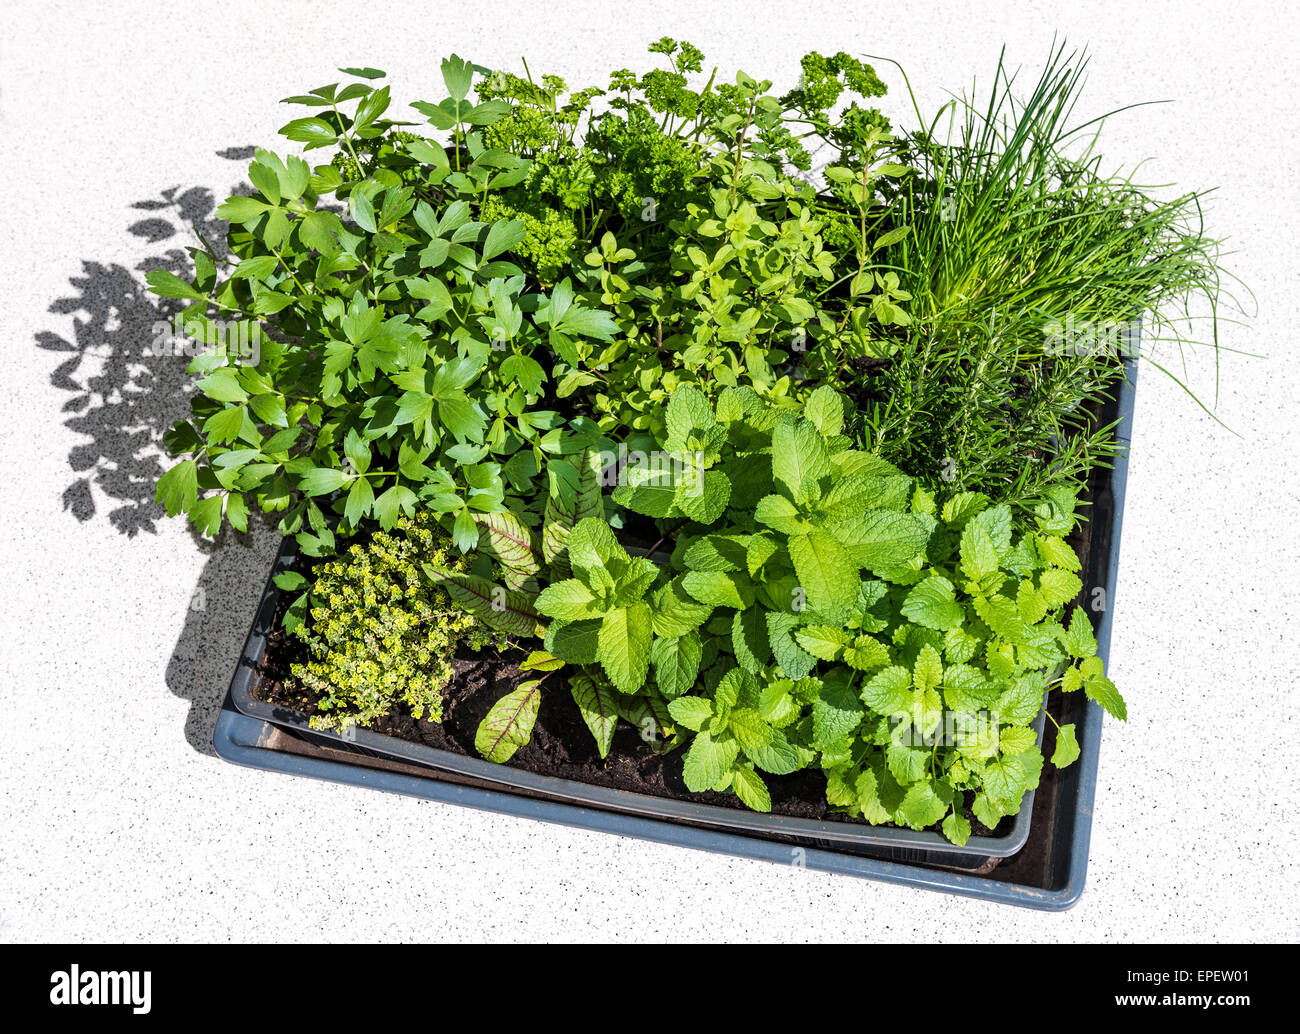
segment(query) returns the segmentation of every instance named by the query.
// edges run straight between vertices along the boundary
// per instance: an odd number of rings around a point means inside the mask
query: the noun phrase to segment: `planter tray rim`
[[[1069,884],[1063,890],[1048,890],[999,881],[962,872],[860,856],[812,846],[798,848],[803,854],[795,855],[796,845],[646,817],[460,785],[437,779],[369,769],[353,764],[278,751],[265,744],[276,728],[272,723],[247,716],[235,709],[228,699],[214,730],[213,745],[219,757],[241,766],[351,785],[364,786],[402,795],[664,844],[953,894],[1048,911],[1062,911],[1075,905],[1082,891],[1086,869],[1086,851],[1072,860]]]

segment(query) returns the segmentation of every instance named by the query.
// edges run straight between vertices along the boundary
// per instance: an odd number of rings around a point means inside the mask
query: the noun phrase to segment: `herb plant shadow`
[[[215,757],[212,736],[225,696],[231,671],[248,634],[250,616],[257,608],[270,559],[274,555],[281,538],[272,521],[253,520],[246,535],[227,530],[207,552],[207,559],[192,592],[183,623],[165,669],[166,683],[172,694],[190,704],[183,728],[186,741],[199,753]]]
[[[58,357],[49,382],[66,396],[62,409],[64,426],[85,438],[69,449],[67,460],[72,476],[62,494],[63,508],[83,524],[106,514],[109,523],[127,538],[157,533],[157,520],[166,512],[155,500],[154,483],[166,468],[162,436],[170,426],[189,412],[188,395],[194,379],[183,358],[150,353],[154,323],[173,319],[182,303],[152,295],[145,285],[145,274],[159,268],[186,275],[193,267],[183,245],[225,234],[224,222],[215,219],[215,191],[201,186],[168,188],[131,206],[143,215],[128,228],[130,233],[159,249],[133,266],[114,259],[84,259],[79,274],[69,277],[72,291],[52,301],[48,311],[73,322],[35,333],[35,346]],[[256,521],[243,536],[228,531],[215,542],[188,530],[207,557],[164,673],[170,691],[190,704],[183,731],[187,741],[199,753],[214,755],[210,737],[224,696],[226,676],[247,632],[247,618],[260,590],[268,561],[280,538],[274,528]],[[233,147],[217,153],[231,161],[246,162],[253,148]]]
[[[109,499],[108,519],[115,528],[132,539],[143,530],[154,534],[165,508],[155,501],[155,481],[166,469],[163,432],[189,413],[188,396],[194,379],[183,358],[150,353],[154,323],[171,321],[183,305],[150,293],[144,275],[158,269],[186,275],[193,265],[183,246],[225,234],[225,223],[213,217],[217,202],[212,189],[171,187],[131,206],[145,215],[129,227],[129,233],[161,248],[132,267],[115,260],[84,259],[80,274],[69,278],[73,292],[50,302],[49,313],[72,317],[72,332],[66,334],[66,326],[36,332],[36,347],[63,357],[50,375],[50,384],[68,395],[62,407],[65,427],[87,439],[70,448],[67,459],[74,476],[62,493],[63,508],[84,524],[98,514],[97,493]],[[243,162],[253,153],[246,147],[233,147],[217,153],[222,157]]]

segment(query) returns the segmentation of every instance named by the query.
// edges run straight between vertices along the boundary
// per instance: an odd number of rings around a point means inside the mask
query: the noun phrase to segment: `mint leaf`
[[[1036,536],[1037,550],[1043,562],[1040,567],[1048,564],[1078,573],[1081,568],[1081,561],[1073,549],[1062,538],[1052,537]]]
[[[920,518],[883,509],[874,509],[830,522],[831,529],[859,566],[875,571],[897,568],[915,559],[925,547],[928,534]]]
[[[683,765],[683,777],[687,787],[692,792],[701,792],[714,788],[730,771],[739,754],[739,745],[735,738],[730,736],[720,740],[714,738],[707,729],[696,734],[686,755]]]
[[[690,597],[679,577],[657,590],[652,599],[652,630],[657,637],[676,638],[698,629],[707,620],[713,609],[712,605],[700,603]]]
[[[1045,685],[1045,676],[1040,672],[1033,671],[1023,674],[1015,678],[1009,687],[1005,689],[998,703],[998,714],[1002,721],[1015,725],[1028,725],[1035,719],[1042,708]]]
[[[986,533],[1000,557],[1010,549],[1012,533],[1012,515],[1009,505],[1002,503],[984,510],[971,519],[966,528],[974,526]]]
[[[741,571],[747,569],[747,555],[746,536],[704,535],[694,540],[684,552],[683,558],[687,567],[692,570],[729,571]]]
[[[588,619],[569,623],[559,620],[552,621],[546,631],[544,639],[545,649],[557,657],[572,664],[594,664],[598,658],[598,635],[601,622],[597,619]]]
[[[665,415],[667,428],[670,438],[683,444],[687,443],[695,432],[707,430],[715,424],[714,412],[706,396],[695,386],[687,384],[680,387],[672,393]]]
[[[765,783],[751,768],[739,767],[733,773],[732,788],[740,800],[752,810],[765,813],[771,811],[771,798]]]
[[[794,614],[781,611],[767,611],[766,621],[769,643],[776,662],[783,674],[793,680],[803,679],[816,667],[816,658],[802,647],[795,638],[798,620]]]
[[[952,710],[972,715],[994,705],[1000,696],[996,688],[979,669],[964,663],[948,665],[943,674],[943,697],[945,705]]]
[[[567,579],[552,584],[540,593],[535,602],[536,609],[543,615],[566,622],[575,622],[603,615],[605,608],[587,585],[576,579]]]
[[[678,483],[674,491],[673,499],[676,506],[688,517],[703,524],[711,524],[721,516],[730,498],[731,483],[725,474],[715,469],[701,472],[696,471],[694,475]]]
[[[703,697],[695,696],[682,696],[668,702],[668,710],[674,721],[683,726],[694,731],[700,730],[713,716],[713,708],[711,702]]]
[[[811,393],[805,403],[805,415],[823,436],[829,437],[839,434],[844,422],[844,408],[843,401],[839,394],[828,385],[822,385]]]
[[[999,751],[1004,754],[1020,754],[1037,746],[1037,733],[1031,728],[1020,726],[1002,726],[999,731]]]
[[[768,633],[763,614],[757,607],[735,612],[732,624],[732,647],[738,663],[746,670],[756,674],[760,673],[771,655]]]
[[[600,484],[601,464],[599,454],[593,449],[585,449],[575,457],[575,465],[563,460],[554,462],[554,470],[567,472],[568,477],[555,476],[547,501],[543,523],[542,546],[543,558],[549,563],[554,563],[566,552],[569,535],[576,524],[587,518],[604,519],[604,507]]]
[[[857,565],[849,554],[829,532],[815,528],[811,533],[790,536],[788,548],[801,586],[807,595],[808,605],[812,610],[834,616],[846,613],[856,600],[860,581]]]
[[[698,633],[691,631],[677,638],[656,638],[651,646],[650,659],[654,666],[656,682],[661,693],[668,698],[680,697],[694,686],[702,657],[702,644]]]
[[[985,826],[991,830],[995,829],[1002,818],[1009,813],[984,793],[978,793],[972,802],[971,809],[972,814]]]
[[[758,502],[754,516],[757,521],[783,534],[795,534],[807,531],[810,526],[807,520],[800,516],[796,507],[785,497],[777,495],[770,495],[763,498]]]
[[[635,693],[645,682],[648,670],[652,634],[650,607],[641,601],[626,607],[610,609],[603,618],[598,638],[601,664],[611,681],[622,693]]]
[[[774,731],[755,709],[745,707],[733,708],[726,716],[727,728],[735,736],[743,751],[760,750],[770,742]]]
[[[772,438],[772,469],[775,480],[787,489],[788,497],[797,503],[818,496],[820,481],[832,473],[829,455],[817,429],[811,422],[786,420],[777,424]]]
[[[904,798],[904,791],[882,759],[878,755],[865,766],[854,782],[854,789],[863,818],[867,821],[876,824],[892,821]]]
[[[593,517],[577,521],[567,539],[569,560],[574,568],[588,571],[604,567],[616,558],[626,560],[628,555],[619,544],[612,531],[603,519]]]
[[[931,628],[944,631],[958,627],[963,622],[963,610],[955,601],[955,590],[951,581],[937,574],[933,574],[916,585],[909,593],[902,606],[902,613],[913,622]]]
[[[714,607],[732,607],[743,610],[754,602],[753,583],[745,576],[735,572],[703,571],[690,571],[683,576],[681,584],[684,590],[699,603]]]
[[[1055,749],[1051,759],[1052,764],[1059,769],[1066,767],[1075,761],[1080,755],[1080,750],[1076,735],[1074,723],[1058,726]]]

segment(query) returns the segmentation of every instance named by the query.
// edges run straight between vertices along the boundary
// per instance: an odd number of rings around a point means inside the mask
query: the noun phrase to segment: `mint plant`
[[[885,461],[852,448],[842,432],[843,400],[825,386],[811,393],[802,414],[772,406],[746,421],[753,397],[738,389],[723,391],[713,413],[694,389],[683,387],[669,405],[665,448],[711,446],[703,455],[730,487],[734,477],[745,503],[707,521],[685,520],[671,558],[684,597],[711,609],[700,635],[656,636],[653,644],[675,689],[681,668],[701,673],[688,695],[672,693],[668,711],[683,728],[694,732],[683,773],[691,790],[731,788],[752,808],[771,800],[761,773],[782,774],[815,764],[826,774],[830,804],[872,822],[893,821],[920,829],[938,823],[955,843],[969,837],[971,814],[990,827],[1019,809],[1024,792],[1036,786],[1043,759],[1032,726],[1050,686],[1083,691],[1117,717],[1125,717],[1122,700],[1100,669],[1087,615],[1076,605],[1067,627],[1060,616],[1081,591],[1078,558],[1062,538],[1074,525],[1074,497],[1060,488],[1039,504],[1030,524],[980,493],[957,493],[942,504]],[[685,514],[675,501],[686,479],[672,474],[615,490],[614,501],[669,520]],[[1063,766],[1078,756],[1073,727],[1063,726],[1053,761]]]
[[[957,493],[940,503],[893,466],[850,445],[843,399],[827,386],[810,393],[805,406],[762,401],[752,389],[725,388],[713,404],[692,385],[674,391],[665,414],[662,451],[673,463],[635,469],[610,502],[658,520],[674,543],[666,566],[629,553],[611,530],[596,483],[599,467],[587,460],[578,493],[581,509],[548,505],[548,524],[534,537],[518,518],[484,518],[484,550],[497,561],[500,581],[449,572],[431,572],[488,628],[543,638],[528,664],[552,672],[570,664],[569,687],[604,757],[620,717],[650,715],[684,751],[683,774],[688,790],[734,792],[749,808],[771,809],[767,777],[816,766],[826,775],[828,803],[858,818],[922,828],[938,824],[954,843],[969,838],[971,816],[989,826],[1018,811],[1025,792],[1037,785],[1043,758],[1033,726],[1050,687],[1083,692],[1118,717],[1126,717],[1121,697],[1101,670],[1087,615],[1076,604],[1067,624],[1063,613],[1082,591],[1078,559],[1063,537],[1074,526],[1074,495],[1059,487],[1023,516],[977,492]],[[542,679],[503,697],[480,731],[484,754],[501,760],[528,739]],[[1078,756],[1074,728],[1061,726],[1052,762],[1062,767]]]
[[[620,716],[658,743],[676,732],[657,688],[647,684],[652,616],[648,590],[662,577],[659,568],[647,558],[629,556],[607,525],[599,482],[599,454],[587,449],[577,458],[578,480],[572,488],[557,487],[548,498],[540,535],[509,511],[479,517],[482,552],[494,562],[487,574],[425,564],[425,575],[489,629],[514,638],[542,637],[545,650],[534,650],[522,668],[545,673],[504,696],[484,719],[475,745],[493,761],[505,761],[528,740],[539,709],[542,682],[567,664],[569,691],[594,737],[602,757],[607,755]]]
[[[651,608],[645,596],[660,572],[650,559],[630,557],[601,518],[587,517],[574,527],[567,543],[568,559],[574,576],[554,582],[541,592],[535,604],[540,612],[554,620],[547,631],[547,641],[559,657],[581,663],[600,662],[606,676],[616,689],[633,694],[645,683],[650,658]]]

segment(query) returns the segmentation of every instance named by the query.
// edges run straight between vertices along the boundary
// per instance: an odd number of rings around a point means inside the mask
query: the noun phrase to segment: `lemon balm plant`
[[[811,393],[803,413],[764,401],[752,389],[725,388],[713,406],[696,387],[677,388],[667,407],[665,449],[700,469],[669,468],[617,488],[611,500],[633,511],[675,522],[670,564],[629,556],[607,525],[598,496],[550,562],[563,568],[540,593],[514,596],[509,613],[489,602],[506,588],[433,572],[459,588],[472,612],[489,627],[540,636],[546,644],[528,662],[554,672],[568,665],[572,696],[606,755],[614,721],[634,708],[656,720],[663,738],[686,744],[682,775],[690,791],[733,791],[750,809],[771,810],[767,777],[814,767],[826,774],[828,803],[852,815],[921,829],[936,824],[959,845],[969,839],[972,815],[991,829],[1036,787],[1044,760],[1033,728],[1049,686],[1083,692],[1119,719],[1127,716],[1123,700],[1101,669],[1090,621],[1080,606],[1079,558],[1062,537],[1075,527],[1075,499],[1068,490],[1050,493],[1026,522],[980,493],[962,492],[940,502],[892,465],[854,447],[846,436],[844,400],[826,385]],[[503,761],[528,740],[542,683],[536,680],[505,697],[485,720],[480,739]],[[539,548],[515,520],[497,535],[521,575],[540,571]],[[1063,768],[1078,756],[1073,724],[1060,726],[1052,761]]]

